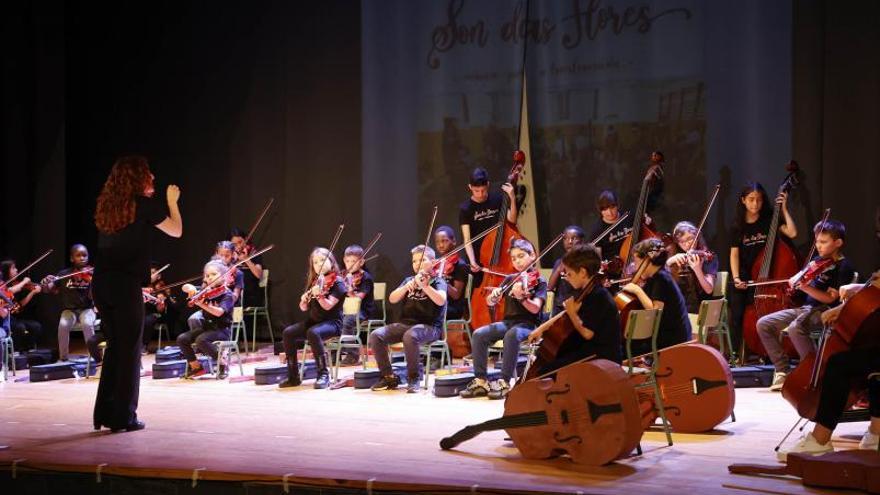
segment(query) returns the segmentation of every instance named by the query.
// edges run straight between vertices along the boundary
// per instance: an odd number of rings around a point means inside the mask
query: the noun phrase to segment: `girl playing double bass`
[[[299,371],[297,353],[307,339],[314,356],[317,372],[317,378],[313,387],[319,389],[328,388],[330,379],[327,358],[323,342],[330,338],[340,336],[342,327],[342,302],[346,296],[346,288],[342,279],[339,275],[339,267],[333,254],[327,248],[317,247],[310,253],[308,271],[306,279],[308,289],[300,296],[299,309],[307,314],[305,320],[287,327],[283,332],[283,346],[287,359],[288,378],[279,384],[280,388],[299,386],[301,382]]]
[[[731,241],[730,256],[730,270],[733,282],[732,290],[728,293],[731,316],[731,338],[733,349],[739,349],[742,344],[743,332],[743,318],[746,306],[753,303],[754,289],[747,286],[753,265],[765,247],[773,213],[773,209],[763,186],[757,182],[748,182],[740,192],[735,223],[730,236]],[[778,194],[775,202],[780,205],[784,220],[778,231],[790,239],[797,237],[797,228],[787,208],[787,192]]]

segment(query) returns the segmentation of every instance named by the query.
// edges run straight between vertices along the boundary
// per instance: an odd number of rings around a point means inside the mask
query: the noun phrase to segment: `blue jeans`
[[[484,326],[476,330],[472,337],[472,357],[474,361],[474,374],[476,378],[487,379],[488,348],[498,340],[503,338],[502,366],[501,371],[502,379],[509,381],[513,377],[519,353],[520,344],[524,341],[536,326],[530,323],[521,323],[501,321]]]
[[[369,345],[373,352],[382,376],[389,376],[393,374],[392,366],[388,350],[388,345],[403,342],[406,361],[408,380],[414,380],[421,376],[420,369],[420,346],[435,341],[441,337],[441,329],[431,326],[422,324],[414,325],[408,325],[401,323],[393,323],[373,331],[369,337]]]

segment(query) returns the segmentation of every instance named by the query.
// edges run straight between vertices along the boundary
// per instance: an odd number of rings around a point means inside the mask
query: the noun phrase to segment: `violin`
[[[433,269],[447,279],[451,276],[460,259],[459,254],[455,253],[441,258],[434,261]]]
[[[187,301],[187,306],[192,307],[199,303],[203,303],[208,300],[216,298],[220,296],[228,290],[225,285],[221,284],[207,289],[201,289],[191,294],[190,295]]]
[[[364,276],[364,270],[359,270],[355,273],[348,273],[345,278],[345,284],[348,294],[351,295],[360,286]]]
[[[11,312],[17,312],[20,308],[19,304],[15,301],[13,293],[4,287],[3,289],[0,289],[0,308],[3,308],[7,309]]]
[[[335,284],[338,276],[337,272],[333,271],[317,276],[314,284],[311,287],[306,293],[306,298],[308,302],[319,297],[325,297],[330,291]],[[314,295],[312,288],[319,287],[318,295]]]
[[[537,269],[532,268],[517,274],[514,277],[510,282],[506,290],[502,290],[497,301],[493,298],[495,305],[499,302],[504,293],[509,292],[512,288],[518,284],[524,292],[530,295],[533,293],[540,280],[540,274]]]

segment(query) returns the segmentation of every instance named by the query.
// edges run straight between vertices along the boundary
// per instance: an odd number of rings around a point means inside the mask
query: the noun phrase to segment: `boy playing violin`
[[[487,396],[491,399],[503,399],[509,391],[509,381],[513,378],[519,354],[520,345],[538,324],[546,297],[547,285],[545,280],[541,278],[535,266],[524,272],[535,259],[536,255],[534,248],[530,242],[524,239],[513,239],[509,251],[513,266],[519,273],[506,277],[502,283],[502,287],[496,288],[487,296],[487,302],[490,307],[495,306],[504,296],[505,308],[503,320],[482,327],[476,330],[472,337],[472,353],[475,379],[459,395],[464,398]],[[504,343],[502,357],[501,378],[489,384],[487,380],[488,350],[491,345],[502,338]]]
[[[89,265],[89,254],[87,248],[81,244],[74,244],[70,250],[70,259],[72,266],[63,270],[56,275],[47,275],[40,284],[46,286],[48,293],[59,294],[63,310],[60,317],[58,331],[59,359],[65,362],[68,358],[70,333],[74,326],[79,322],[86,343],[94,334],[94,326],[96,315],[91,294],[91,285],[92,277]],[[61,280],[55,281],[63,277],[67,277]]]
[[[566,314],[575,330],[562,343],[554,361],[547,363],[539,372],[540,376],[590,356],[621,363],[621,348],[620,315],[611,294],[596,277],[600,277],[601,260],[597,247],[587,244],[579,244],[572,247],[561,260],[566,278],[572,289],[570,296],[562,303]],[[537,342],[548,328],[543,325],[531,333],[527,339],[531,342]],[[577,297],[591,284],[588,293],[578,302]]]
[[[376,359],[382,378],[371,389],[375,391],[396,389],[400,384],[400,380],[393,372],[387,345],[403,342],[406,359],[407,373],[407,393],[415,393],[419,391],[421,375],[419,353],[420,347],[440,338],[447,305],[447,287],[443,277],[436,275],[432,270],[435,257],[434,250],[424,245],[418,245],[411,250],[411,261],[414,275],[406,278],[401,285],[389,294],[388,300],[393,304],[402,302],[402,308],[400,322],[387,325],[371,333],[369,337],[369,345]]]
[[[361,299],[359,315],[360,321],[367,321],[373,313],[374,309],[373,287],[374,281],[370,273],[364,269],[364,248],[359,245],[350,245],[345,249],[343,260],[346,268],[344,280],[346,292],[346,297],[355,297]],[[358,330],[356,326],[358,317],[354,315],[343,315],[342,335],[355,335]],[[358,363],[360,359],[359,349],[344,349],[345,356],[341,363],[345,365],[353,365]]]
[[[228,374],[228,366],[219,362],[219,350],[212,342],[219,341],[228,341],[231,337],[232,311],[234,307],[234,296],[222,282],[213,283],[217,279],[225,276],[227,271],[226,267],[222,262],[214,260],[207,263],[203,270],[203,288],[214,284],[214,288],[207,291],[205,295],[192,300],[193,304],[199,308],[203,318],[189,320],[190,330],[181,334],[176,340],[189,366],[188,378],[196,378],[206,374],[207,370],[200,363],[193,348],[194,343],[202,354],[212,357],[219,365],[218,378],[225,379]],[[200,291],[191,284],[186,284],[181,289],[191,297]]]
[[[279,384],[280,389],[301,385],[297,353],[307,339],[314,356],[317,373],[317,377],[313,388],[320,389],[329,388],[329,372],[324,345],[324,340],[340,336],[342,325],[342,305],[346,292],[345,284],[339,274],[339,268],[334,256],[327,248],[314,248],[309,257],[309,267],[306,281],[308,288],[302,295],[299,302],[299,309],[306,313],[306,319],[284,329],[283,334],[283,347],[287,358],[288,378]]]
[[[469,270],[466,262],[456,253],[443,260],[442,265],[442,275],[447,285],[447,302],[448,300],[446,319],[462,319],[467,311],[465,293]],[[434,244],[440,257],[444,256],[456,247],[456,239],[454,231],[450,226],[442,225],[434,230]]]
[[[775,368],[774,379],[770,391],[781,391],[789,370],[789,361],[781,343],[781,332],[786,330],[801,359],[816,350],[810,335],[813,330],[821,329],[821,312],[836,304],[839,297],[838,287],[852,281],[855,269],[841,251],[845,241],[845,226],[835,219],[817,223],[814,228],[816,255],[809,263],[806,269],[793,276],[788,282],[789,286],[807,297],[801,306],[783,310],[763,316],[757,321],[757,332]]]

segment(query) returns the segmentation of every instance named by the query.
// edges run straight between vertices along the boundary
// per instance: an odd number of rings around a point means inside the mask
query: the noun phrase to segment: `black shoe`
[[[314,384],[314,389],[325,389],[329,387],[330,383],[329,373],[321,373],[317,378]]]
[[[222,365],[219,365],[219,370],[217,376],[218,380],[223,380],[227,378],[229,373],[228,372],[228,367],[225,365],[220,364]]]
[[[123,427],[115,428],[111,428],[111,433],[116,433],[124,431],[129,432],[137,431],[145,429],[145,423],[141,421],[136,421]]]
[[[400,378],[393,374],[392,375],[383,377],[375,384],[370,388],[374,391],[391,390],[395,390],[400,384]]]
[[[297,374],[295,379],[288,378],[278,384],[278,388],[289,388],[296,387],[301,385],[301,381]]]
[[[287,371],[288,375],[287,379],[279,383],[279,388],[289,388],[299,386],[301,385],[301,380],[299,372],[296,354],[287,354]]]

